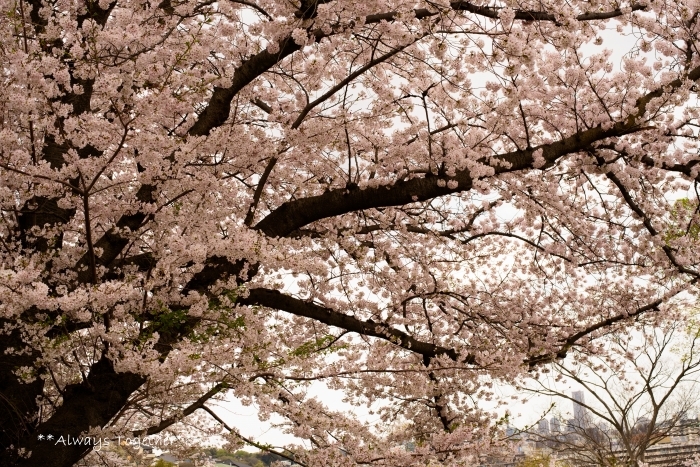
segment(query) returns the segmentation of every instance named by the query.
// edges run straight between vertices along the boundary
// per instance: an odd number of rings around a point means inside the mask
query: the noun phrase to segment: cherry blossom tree
[[[100,465],[119,461],[90,443],[58,445],[46,435],[98,440],[121,436],[225,434],[232,444],[258,442],[224,423],[213,400],[231,397],[259,408],[260,417],[282,416],[287,431],[307,443],[280,453],[304,465],[469,465],[497,439],[489,413],[478,406],[495,379],[507,380],[580,349],[600,351],[599,336],[622,331],[634,320],[665,320],[678,301],[695,299],[700,268],[692,233],[698,221],[697,209],[673,210],[680,195],[697,207],[699,172],[696,82],[700,77],[698,3],[692,0],[447,1],[197,0],[0,0],[0,466]],[[375,408],[381,423],[370,425],[351,414],[334,411],[306,391],[314,381],[345,393],[347,402]],[[411,439],[415,450],[400,448]]]

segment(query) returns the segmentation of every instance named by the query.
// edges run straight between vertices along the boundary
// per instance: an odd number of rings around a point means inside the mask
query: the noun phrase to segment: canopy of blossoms
[[[499,440],[498,426],[477,401],[491,397],[491,383],[541,368],[574,348],[602,353],[595,337],[628,330],[637,321],[665,320],[697,295],[700,158],[698,151],[699,1],[556,0],[433,1],[267,0],[0,0],[0,466],[118,465],[119,457],[84,444],[57,446],[38,435],[112,438],[129,435],[225,436],[233,443],[258,443],[222,420],[214,401],[233,398],[256,406],[262,418],[282,416],[285,430],[304,442],[280,452],[304,466],[472,465]],[[317,381],[344,393],[348,403],[375,407],[378,422],[372,424],[308,396],[307,387]]]

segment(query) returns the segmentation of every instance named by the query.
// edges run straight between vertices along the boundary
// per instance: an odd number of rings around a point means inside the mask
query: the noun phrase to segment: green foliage
[[[249,465],[252,467],[269,467],[274,462],[284,460],[284,459],[277,455],[261,451],[251,452],[240,450],[233,452],[223,449],[211,448],[207,450],[207,454],[216,458],[222,461],[231,460],[241,462]]]
[[[670,244],[675,240],[686,237],[696,241],[700,235],[700,224],[693,222],[693,217],[698,211],[699,207],[697,202],[692,201],[687,198],[683,198],[676,201],[671,211],[670,216],[671,221],[664,235],[664,240],[666,244]]]
[[[160,459],[151,467],[175,467],[175,464],[166,461],[162,459]]]
[[[159,332],[168,332],[176,330],[180,328],[187,318],[187,309],[177,309],[173,310],[167,309],[157,315],[154,321]]]
[[[341,347],[334,347],[329,345],[337,338],[332,335],[326,335],[315,340],[303,344],[289,353],[293,356],[303,357],[319,351],[331,352]]]
[[[206,343],[215,338],[220,338],[226,336],[231,331],[239,330],[245,328],[245,321],[244,317],[240,316],[233,318],[223,316],[218,319],[218,322],[210,325],[198,328],[188,336],[190,340],[195,343]]]
[[[225,290],[222,296],[227,298],[230,304],[220,298],[214,298],[209,301],[208,306],[209,310],[218,310],[220,314],[215,323],[199,327],[188,335],[188,339],[193,343],[202,344],[228,336],[233,332],[237,332],[246,328],[245,318],[242,316],[236,316],[231,310],[230,305],[235,303],[240,293],[240,289]],[[193,354],[189,357],[195,359],[200,358],[197,354]]]
[[[567,467],[570,465],[564,461],[560,460],[555,460],[550,454],[540,453],[535,453],[525,457],[524,459],[517,463],[516,467]]]

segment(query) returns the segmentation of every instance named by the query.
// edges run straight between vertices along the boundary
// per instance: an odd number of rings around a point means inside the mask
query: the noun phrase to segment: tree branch
[[[229,386],[225,383],[219,383],[182,411],[181,414],[169,418],[162,421],[158,424],[145,429],[132,431],[132,436],[142,437],[158,433],[193,413],[197,410],[204,407],[205,403],[214,396],[224,390]]]
[[[397,182],[390,186],[350,190],[346,188],[330,190],[319,195],[286,202],[274,210],[254,227],[272,237],[283,237],[304,226],[318,220],[366,209],[402,205],[471,190],[474,181],[470,169],[457,171],[450,179],[457,182],[457,186],[451,189],[448,184],[439,187],[436,177],[418,178]],[[662,96],[664,92],[679,88],[683,83],[682,79],[677,79],[660,89],[654,90],[639,98],[636,103],[636,112],[632,112],[625,118],[606,129],[599,125],[593,128],[573,134],[558,141],[528,149],[514,151],[488,158],[479,159],[476,163],[493,169],[488,174],[478,176],[477,179],[492,177],[501,174],[536,168],[543,169],[553,165],[557,160],[566,155],[585,150],[595,143],[611,137],[617,137],[649,129],[639,125],[652,99]],[[700,80],[700,66],[688,73],[687,78],[694,81]],[[539,153],[544,163],[535,161],[534,153]]]
[[[467,364],[477,364],[474,355],[460,356],[455,350],[420,341],[402,331],[393,328],[386,324],[375,322],[371,320],[364,321],[348,315],[343,314],[329,308],[282,294],[278,291],[260,288],[249,289],[249,295],[245,298],[240,298],[237,303],[253,306],[262,306],[287,312],[297,316],[306,317],[325,324],[363,335],[380,338],[405,349],[431,359],[441,355],[445,355],[454,361],[458,361]]]

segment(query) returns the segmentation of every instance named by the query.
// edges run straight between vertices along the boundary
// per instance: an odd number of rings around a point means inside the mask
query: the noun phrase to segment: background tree
[[[528,430],[529,435],[546,447],[574,464],[625,467],[637,467],[645,462],[645,455],[651,447],[670,438],[688,441],[700,434],[697,415],[700,399],[698,388],[698,376],[700,372],[700,336],[696,327],[687,332],[687,326],[677,321],[659,327],[641,326],[626,336],[618,334],[606,338],[606,355],[592,356],[575,352],[574,358],[555,362],[550,365],[552,372],[530,381],[525,391],[553,398],[557,407],[574,404],[574,417],[556,422],[550,422],[546,430],[538,426]],[[577,398],[572,389],[576,390],[585,397]]]
[[[263,451],[251,452],[243,450],[239,450],[235,452],[231,452],[224,449],[211,448],[207,450],[207,454],[217,460],[224,461],[229,460],[242,462],[252,467],[265,467],[270,466],[273,461],[284,461],[285,459],[278,456],[275,456]]]
[[[595,339],[640,319],[663,319],[674,302],[696,297],[700,258],[688,235],[667,234],[674,196],[698,202],[697,81],[699,77],[697,6],[694,1],[464,1],[98,0],[0,0],[0,466],[67,466],[102,462],[86,443],[58,447],[43,436],[170,435],[185,451],[193,441],[224,432],[233,445],[260,443],[224,423],[211,400],[226,397],[259,407],[261,417],[284,416],[286,430],[307,443],[280,453],[305,465],[472,465],[475,452],[485,452],[495,435],[490,416],[477,406],[494,379],[509,380],[529,368],[564,357],[576,348],[600,349]],[[371,426],[350,414],[331,410],[305,390],[317,380],[345,393],[348,403],[374,405],[381,423]],[[682,223],[697,226],[697,211],[684,211]],[[391,434],[391,427],[408,420],[406,432]],[[412,452],[396,448],[408,440],[418,441]]]
[[[566,462],[561,460],[554,459],[550,454],[536,453],[531,455],[527,455],[524,459],[520,460],[516,465],[516,467],[567,467],[570,465]]]

